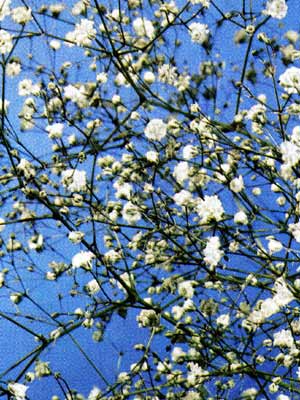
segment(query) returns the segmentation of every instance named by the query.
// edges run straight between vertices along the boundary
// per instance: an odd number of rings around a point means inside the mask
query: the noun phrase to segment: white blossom
[[[238,193],[242,191],[244,188],[244,183],[243,178],[240,174],[239,177],[235,178],[234,179],[230,181],[230,190],[234,192],[234,193]]]
[[[13,46],[12,37],[8,32],[2,29],[0,29],[0,54],[4,54],[8,53],[12,50]]]
[[[94,27],[94,21],[93,21],[83,18],[80,22],[75,25],[75,27],[74,31],[71,31],[66,34],[66,40],[70,42],[68,45],[71,46],[75,44],[78,46],[89,46],[92,42],[93,38],[94,40],[96,36],[96,30]]]
[[[234,222],[238,224],[245,225],[249,224],[248,223],[248,218],[246,213],[242,210],[241,210],[235,214],[234,217]]]
[[[138,206],[134,204],[131,202],[127,202],[124,206],[122,212],[122,217],[130,224],[134,224],[140,220],[142,216]]]
[[[279,19],[284,19],[287,13],[288,7],[285,0],[268,0],[266,5],[266,9],[262,11],[265,15],[269,15],[274,18]]]
[[[180,161],[174,168],[173,175],[177,182],[182,184],[183,182],[189,178],[189,164],[185,161]]]
[[[145,136],[150,140],[155,140],[159,141],[163,139],[166,136],[167,132],[167,125],[162,121],[164,120],[155,118],[150,120],[145,129]]]
[[[138,17],[140,18],[136,18],[133,22],[133,27],[135,31],[135,33],[139,36],[145,36],[149,38],[149,39],[153,39],[155,36],[155,30],[153,25],[151,21],[145,18]]]
[[[191,38],[192,42],[198,43],[201,44],[205,43],[207,41],[209,34],[209,30],[207,25],[195,22],[194,22],[189,25],[189,31]]]
[[[79,192],[85,190],[86,188],[87,183],[86,178],[86,172],[82,170],[73,169],[70,169],[63,171],[61,175],[62,179],[62,184],[71,192]]]
[[[28,390],[28,386],[16,382],[12,382],[8,384],[8,391],[14,396],[16,400],[25,400],[26,396],[26,391]]]
[[[192,196],[191,192],[190,192],[186,190],[181,190],[180,192],[176,193],[173,197],[174,200],[177,205],[182,206],[187,206],[191,204],[193,200],[193,196]]]
[[[225,253],[221,250],[220,249],[221,245],[219,237],[215,236],[213,236],[208,239],[205,249],[203,250],[204,258],[204,262],[210,266],[211,267],[216,267],[221,259]]]
[[[279,76],[279,82],[280,84],[285,90],[288,94],[299,93],[300,91],[300,68],[298,68],[293,66],[289,68],[284,72],[284,73]]]
[[[221,221],[224,214],[224,210],[221,202],[217,195],[210,196],[206,195],[205,194],[204,199],[200,199],[197,207],[197,211],[201,219],[201,223],[206,223],[212,221],[210,220]]]
[[[88,251],[81,251],[72,257],[72,267],[74,268],[78,268],[91,269],[92,264],[92,260],[96,257],[95,256],[92,252]]]

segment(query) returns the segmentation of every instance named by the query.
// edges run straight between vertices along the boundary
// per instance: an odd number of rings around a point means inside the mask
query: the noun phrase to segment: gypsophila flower
[[[185,162],[179,162],[174,168],[173,175],[177,182],[182,184],[183,182],[189,178],[189,167],[188,163],[184,161]]]
[[[234,222],[238,224],[245,225],[249,224],[248,223],[248,218],[246,213],[242,210],[241,210],[235,214],[234,217]]]
[[[219,237],[215,236],[213,236],[208,239],[205,249],[203,250],[204,258],[204,262],[212,268],[217,266],[224,254],[224,252],[220,249],[221,245]]]
[[[273,345],[275,346],[284,347],[288,347],[290,348],[294,346],[295,345],[293,336],[290,330],[286,330],[284,329],[280,331],[275,333],[274,334],[273,338],[274,336]]]
[[[62,184],[71,192],[78,192],[86,189],[87,182],[86,179],[86,172],[82,170],[73,169],[69,169],[64,171],[63,171],[61,175],[62,179]]]
[[[192,42],[198,43],[202,45],[203,44],[208,40],[209,32],[208,26],[206,24],[196,23],[198,22],[193,22],[187,27],[189,27],[189,31],[191,38]]]
[[[124,206],[122,212],[122,217],[130,224],[134,224],[140,220],[141,218],[142,217],[140,212],[138,206],[137,206],[131,202],[127,202]]]
[[[162,119],[153,119],[151,120],[150,120],[145,129],[145,136],[150,140],[155,140],[159,141],[163,139],[166,136],[167,132],[167,126],[163,121]]]
[[[155,35],[155,32],[154,27],[151,21],[145,18],[144,18],[138,17],[140,18],[136,18],[133,22],[133,27],[137,35],[142,37],[145,36],[149,38],[149,39],[153,39]]]
[[[284,73],[279,76],[279,82],[280,84],[288,94],[299,93],[300,93],[300,68],[294,67],[295,66],[288,68]]]
[[[11,0],[0,0],[0,21],[1,21],[7,16],[10,14],[10,6]]]
[[[201,223],[206,223],[212,221],[210,220],[221,221],[224,214],[224,210],[221,202],[217,195],[210,196],[206,195],[205,194],[204,199],[199,200],[197,208],[197,211],[201,219]]]
[[[12,50],[13,46],[12,37],[8,32],[2,29],[0,29],[0,54],[4,54],[8,53]]]
[[[78,46],[89,46],[92,42],[93,38],[94,40],[96,36],[96,30],[94,27],[94,21],[93,21],[83,18],[80,22],[75,25],[75,27],[74,31],[71,31],[66,34],[66,40],[69,42],[68,45],[71,46],[75,44]]]
[[[25,400],[26,396],[26,391],[28,390],[28,386],[16,382],[12,382],[8,384],[8,391],[14,396],[16,400]]]
[[[193,198],[191,192],[190,192],[186,190],[181,190],[180,192],[176,193],[173,197],[174,200],[177,205],[182,206],[187,206],[191,204],[192,204]]]
[[[92,260],[96,257],[95,256],[92,252],[88,251],[82,251],[73,256],[72,261],[72,267],[74,268],[78,268],[91,269],[92,264]]]
[[[80,231],[72,231],[68,234],[68,238],[73,244],[77,244],[81,243],[81,242],[84,237],[84,233]]]
[[[21,71],[21,64],[19,62],[13,61],[11,62],[10,62],[6,65],[6,69],[5,71],[7,76],[12,77],[19,75],[19,74]]]
[[[21,6],[13,9],[11,14],[13,21],[19,24],[21,24],[23,25],[29,22],[32,18],[31,9],[23,6]]]
[[[61,138],[63,133],[64,125],[65,124],[59,123],[55,123],[51,125],[48,125],[46,128],[47,133],[48,131],[48,136],[50,139]]]
[[[102,397],[102,393],[100,389],[97,387],[93,387],[93,388],[90,392],[88,396],[87,400],[98,400]]]
[[[217,325],[219,325],[224,329],[228,327],[230,323],[230,318],[229,314],[223,314],[219,316],[216,320]]]
[[[96,294],[100,290],[100,286],[97,280],[95,279],[94,279],[90,281],[85,285],[85,289],[88,293],[92,295]]]
[[[187,280],[188,281],[185,281],[178,283],[178,291],[179,295],[188,299],[191,299],[194,295],[194,285],[195,283],[196,282]]]
[[[274,18],[279,19],[284,19],[287,13],[288,7],[285,0],[268,0],[266,5],[266,9],[262,11],[265,15],[269,15]]]
[[[237,193],[241,192],[244,188],[244,184],[243,177],[240,175],[239,177],[235,178],[234,179],[230,181],[230,190],[235,193]]]
[[[192,145],[186,145],[183,149],[183,158],[188,161],[189,160],[197,156],[198,152],[197,147],[196,147]]]

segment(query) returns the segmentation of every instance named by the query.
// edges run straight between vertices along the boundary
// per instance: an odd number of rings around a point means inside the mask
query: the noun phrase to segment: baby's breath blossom
[[[160,119],[155,118],[150,120],[145,129],[145,135],[149,140],[158,141],[162,140],[166,135],[167,133],[167,125],[162,121],[164,120]]]
[[[6,67],[6,72],[7,76],[12,77],[19,75],[19,74],[21,71],[21,64],[19,62],[13,61],[11,62],[9,62]]]
[[[186,190],[181,190],[180,192],[176,193],[173,197],[174,200],[177,205],[182,206],[187,206],[193,203],[193,197],[191,193],[192,192],[190,192]]]
[[[230,323],[230,318],[229,314],[223,314],[219,316],[216,320],[217,325],[219,325],[224,329],[228,327]]]
[[[16,400],[25,400],[26,396],[26,391],[28,390],[28,386],[16,382],[12,382],[8,384],[8,391],[14,396]]]
[[[245,225],[249,224],[248,223],[248,218],[246,213],[242,210],[241,210],[235,214],[234,217],[234,222],[238,224]]]
[[[237,193],[241,192],[244,188],[244,183],[243,178],[240,174],[239,177],[235,178],[234,179],[230,181],[230,190],[235,193]]]
[[[124,206],[122,212],[122,217],[130,224],[134,224],[140,220],[142,216],[138,206],[129,201]]]
[[[0,29],[0,54],[4,54],[9,53],[12,49],[13,46],[12,37],[8,32],[2,29]]]
[[[180,161],[174,168],[173,175],[177,182],[182,184],[183,182],[189,178],[189,166],[187,162],[183,161]]]
[[[286,69],[284,73],[279,76],[279,82],[280,84],[288,94],[300,93],[300,68],[298,68],[293,66],[287,69]]]
[[[80,22],[75,25],[75,30],[71,31],[66,34],[66,40],[69,42],[68,45],[71,46],[75,44],[78,46],[89,46],[92,42],[93,38],[94,40],[96,36],[96,30],[94,27],[94,21],[93,21],[83,18]]]
[[[85,285],[85,289],[89,294],[93,295],[100,291],[100,287],[99,282],[95,279],[94,279],[90,281]]]
[[[135,31],[135,33],[139,36],[145,36],[149,38],[150,39],[154,38],[155,34],[155,30],[151,21],[147,20],[149,19],[138,17],[140,18],[136,18],[133,22],[133,27]]]
[[[219,237],[215,236],[213,236],[208,239],[205,249],[203,250],[204,258],[204,262],[212,268],[216,267],[223,256],[224,255],[224,251],[220,250],[221,245]]]
[[[72,261],[72,267],[74,268],[78,268],[91,269],[92,264],[92,260],[96,257],[95,256],[92,252],[88,251],[82,251],[73,256]]]
[[[63,171],[61,175],[62,179],[62,184],[71,192],[78,192],[86,189],[86,172],[82,170],[73,169],[69,169],[64,171]]]
[[[196,147],[192,145],[186,145],[183,149],[183,157],[185,160],[189,160],[197,156],[198,152],[197,147]]]
[[[84,237],[84,233],[80,231],[71,231],[68,236],[68,239],[74,244],[76,244],[81,243],[81,242]]]
[[[63,133],[64,125],[65,124],[59,123],[55,123],[51,125],[48,125],[46,128],[47,133],[48,131],[48,136],[50,139],[61,138]]]
[[[188,280],[186,281],[185,281],[178,283],[178,291],[179,295],[188,299],[191,299],[194,295],[194,286],[195,282],[193,281]]]
[[[197,211],[201,219],[201,223],[206,223],[212,221],[210,220],[221,221],[224,214],[224,210],[221,202],[217,195],[210,196],[206,195],[205,194],[204,199],[199,200],[197,208]]]
[[[198,43],[202,45],[203,44],[207,41],[209,34],[209,30],[207,25],[205,24],[194,22],[189,25],[189,31],[191,38],[192,42]]]
[[[274,18],[279,19],[284,19],[287,13],[288,7],[285,0],[268,0],[266,5],[266,9],[262,11],[265,15],[269,15]]]
[[[0,0],[0,21],[1,21],[7,16],[10,14],[10,8],[11,0]]]
[[[13,20],[13,21],[19,24],[23,24],[22,25],[27,23],[32,19],[31,10],[32,9],[22,6],[12,9],[11,15]]]

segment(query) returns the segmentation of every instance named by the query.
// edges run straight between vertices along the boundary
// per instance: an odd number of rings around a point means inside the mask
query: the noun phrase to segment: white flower
[[[23,6],[21,6],[13,9],[12,10],[12,17],[13,21],[19,24],[25,24],[29,22],[32,18],[31,11],[31,9]]]
[[[42,249],[43,247],[43,235],[41,234],[37,234],[39,235],[33,235],[28,242],[28,245],[31,250],[35,250],[38,251]]]
[[[204,262],[212,267],[213,267],[217,266],[219,262],[224,254],[224,253],[220,248],[221,245],[219,237],[215,236],[213,236],[208,239],[205,249],[203,250],[204,258]]]
[[[282,158],[286,166],[291,167],[295,166],[299,161],[300,159],[300,150],[299,146],[294,143],[287,141],[283,141],[280,146],[280,150],[282,155]]]
[[[152,119],[147,125],[144,132],[145,132],[146,137],[150,140],[157,140],[159,141],[165,137],[167,133],[167,126],[163,121],[162,119]]]
[[[135,31],[135,33],[139,36],[145,36],[149,38],[150,39],[154,38],[155,34],[155,30],[153,25],[152,22],[145,18],[138,17],[140,18],[136,18],[133,22],[133,27]]]
[[[141,218],[141,214],[139,210],[138,206],[137,206],[131,202],[127,202],[123,208],[122,212],[122,216],[129,224],[133,224],[140,220]]]
[[[300,243],[300,222],[292,224],[289,224],[288,229],[288,231],[292,233],[293,236],[296,241],[296,242]]]
[[[9,53],[12,49],[13,46],[12,39],[11,35],[6,31],[2,29],[0,29],[0,53],[3,54]]]
[[[100,286],[97,280],[96,279],[92,279],[94,280],[89,281],[85,286],[86,291],[90,294],[94,295],[95,294],[100,290]]]
[[[288,7],[285,0],[269,0],[266,5],[266,9],[262,12],[266,15],[269,15],[274,18],[279,19],[284,19],[287,13]]]
[[[151,71],[146,71],[143,76],[144,81],[148,84],[150,84],[154,83],[155,79],[155,76],[153,72]]]
[[[177,205],[182,206],[187,206],[191,204],[193,199],[192,193],[186,190],[181,190],[180,192],[176,193],[173,197],[174,200]]]
[[[75,30],[67,33],[66,36],[66,40],[71,42],[67,45],[72,46],[74,43],[78,46],[89,46],[92,42],[93,38],[94,40],[96,36],[96,30],[94,27],[94,21],[93,21],[83,18],[80,22],[75,25]]]
[[[294,347],[294,339],[292,334],[290,330],[284,330],[284,329],[276,333],[274,333],[274,337],[273,344],[274,346],[285,347],[290,347],[288,348]]]
[[[172,85],[176,82],[177,78],[177,76],[176,67],[172,66],[169,64],[162,64],[158,69],[158,78],[162,83],[166,83]]]
[[[146,152],[145,156],[147,160],[148,161],[152,163],[157,163],[159,160],[159,153],[155,151],[150,151]]]
[[[5,220],[2,218],[0,218],[0,232],[2,232],[5,228],[6,224],[5,226]]]
[[[10,10],[9,5],[10,7],[11,0],[0,0],[0,21],[1,21],[7,16],[10,14]]]
[[[222,204],[217,195],[210,196],[206,195],[205,194],[204,199],[200,199],[199,203],[197,207],[197,211],[201,219],[201,223],[206,223],[212,220],[221,221],[224,213],[224,210]]]
[[[23,79],[25,80],[20,81],[18,85],[18,94],[21,96],[25,96],[32,95],[30,94],[36,95],[39,93],[40,89],[40,85],[38,84],[33,84],[32,80],[28,79]]]
[[[243,178],[240,174],[240,176],[231,180],[230,184],[230,188],[234,193],[238,193],[242,191],[244,188],[244,183]]]
[[[71,231],[68,236],[68,238],[72,243],[76,244],[81,243],[82,240],[84,236],[84,233],[80,231]]]
[[[17,400],[24,400],[26,397],[26,391],[28,390],[28,386],[15,382],[14,384],[13,382],[8,384],[8,390],[16,399]]]
[[[119,261],[122,257],[120,252],[112,249],[112,250],[107,251],[104,255],[105,260],[109,263],[115,263]]]
[[[280,394],[277,398],[276,400],[290,400],[290,397],[286,395]],[[300,378],[298,375],[298,380]]]
[[[216,320],[216,322],[219,326],[220,324],[224,329],[228,327],[230,323],[230,318],[229,314],[224,314],[220,315]]]
[[[46,128],[47,133],[48,131],[48,137],[51,139],[57,138],[61,138],[62,136],[63,131],[64,127],[64,124],[60,123],[55,123],[51,125],[48,125]]]
[[[62,177],[62,184],[67,187],[67,189],[71,192],[78,192],[86,189],[86,183],[87,185],[86,178],[86,172],[82,170],[73,169],[70,169],[63,171],[61,175]]]
[[[272,254],[278,252],[280,252],[283,248],[283,246],[281,242],[277,240],[272,237],[267,237],[266,239],[269,241],[268,244],[269,253]]]
[[[89,394],[88,399],[86,400],[96,400],[100,399],[101,395],[101,390],[99,388],[95,387],[94,387]]]
[[[185,160],[189,160],[197,156],[198,152],[196,147],[192,145],[186,145],[183,149],[183,157]]]
[[[187,162],[185,161],[180,161],[174,168],[173,175],[177,182],[182,184],[183,182],[189,178],[189,166]]]
[[[12,61],[14,62],[9,62],[6,67],[6,72],[7,76],[12,77],[17,76],[21,71],[21,64],[18,62]]]
[[[35,170],[32,164],[27,160],[23,158],[22,158],[16,168],[20,172],[25,176],[25,178],[29,179],[35,176]]]
[[[95,256],[92,252],[88,251],[82,251],[73,256],[72,261],[72,267],[74,268],[78,268],[91,269],[92,261],[93,258],[95,258]]]
[[[122,182],[120,179],[113,184],[113,186],[116,190],[115,195],[116,198],[130,199],[130,198],[132,194],[133,188],[131,184],[126,182]]]
[[[173,362],[177,362],[185,356],[187,354],[181,349],[183,348],[178,347],[174,347],[171,354],[171,358]]]
[[[235,214],[234,217],[234,222],[238,224],[247,225],[248,223],[248,218],[246,213],[242,210],[241,210]]]
[[[194,281],[193,281],[187,280],[189,281],[185,281],[178,283],[178,291],[179,295],[188,299],[191,299],[194,295]]]
[[[210,5],[210,0],[190,0],[190,3],[194,5],[199,4],[200,4],[204,7],[208,8]]]
[[[192,42],[198,43],[201,44],[205,43],[207,41],[209,34],[209,30],[207,25],[195,22],[194,22],[189,25],[190,34]]]
[[[288,68],[284,73],[279,76],[279,82],[282,87],[283,85],[283,87],[288,94],[299,93],[300,91],[300,68],[294,67],[295,66]]]

